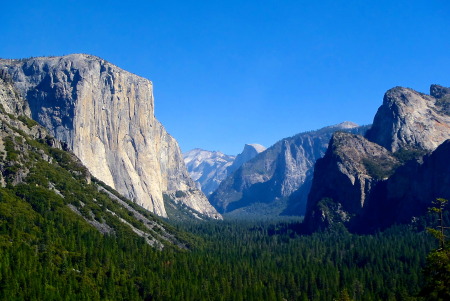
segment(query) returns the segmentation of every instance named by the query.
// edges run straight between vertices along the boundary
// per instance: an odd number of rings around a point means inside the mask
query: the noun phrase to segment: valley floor
[[[31,229],[26,220],[17,219],[13,224],[1,224],[0,295],[3,300],[241,300],[350,300],[399,300],[415,300],[422,283],[421,271],[428,252],[435,247],[435,241],[424,231],[422,226],[397,226],[378,234],[361,236],[348,233],[345,229],[340,228],[309,236],[301,235],[301,224],[295,221],[259,222],[212,222],[175,224],[172,229],[189,242],[190,251],[181,251],[173,247],[167,247],[162,251],[154,250],[142,240],[120,231],[113,236],[104,236],[74,220],[67,220],[63,214],[49,215],[47,221],[40,220],[39,229]],[[22,212],[29,212],[29,207],[3,192],[2,202],[16,202]]]

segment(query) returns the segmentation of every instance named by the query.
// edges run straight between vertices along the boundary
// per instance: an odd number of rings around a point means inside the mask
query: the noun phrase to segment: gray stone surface
[[[334,132],[338,130],[344,130],[365,133],[366,127],[358,127],[355,123],[346,122],[338,125],[324,128],[320,130],[303,133],[282,140],[273,145],[253,159],[244,164],[220,184],[219,188],[209,198],[212,204],[222,213],[228,213],[250,207],[255,208],[255,204],[273,204],[270,215],[288,214],[301,215],[305,212],[307,190],[297,193],[306,184],[310,184],[315,161],[323,156],[327,148],[329,140]],[[246,214],[251,213],[253,210],[246,210]],[[290,210],[295,207],[294,212]]]
[[[316,162],[312,186],[309,195],[305,218],[305,222],[310,232],[337,222],[350,222],[353,217],[361,213],[366,204],[366,199],[375,185],[379,182],[388,178],[400,163],[391,152],[381,146],[369,141],[362,136],[342,132],[338,132],[333,135],[326,153],[324,157]],[[379,169],[374,172],[373,168]]]
[[[445,88],[433,85],[430,90],[435,97],[420,93],[408,88],[396,87],[386,92],[382,105],[378,110],[374,119],[373,126],[367,133],[366,137],[371,141],[383,146],[389,150],[394,152],[402,148],[408,148],[421,149],[432,151],[438,146],[446,140],[450,138],[450,117],[446,109],[448,101],[442,97],[448,93]]]
[[[438,197],[450,198],[449,160],[450,156],[450,110],[450,89],[432,84],[429,96],[406,88],[396,87],[386,92],[382,105],[376,114],[372,128],[366,133],[366,138],[341,133],[335,134],[324,158],[316,162],[313,184],[308,200],[305,222],[309,230],[312,231],[343,222],[354,232],[369,232],[388,227],[395,223],[411,222],[414,218],[425,214],[432,201]]]
[[[210,217],[221,218],[202,193],[198,191],[186,170],[178,144],[155,118],[154,113],[153,87],[150,81],[121,69],[114,65],[94,56],[82,54],[75,54],[62,57],[43,57],[20,60],[0,60],[0,69],[6,70],[23,96],[28,100],[33,118],[44,126],[58,139],[67,143],[69,149],[73,151],[88,168],[93,175],[143,207],[161,216],[166,216],[163,200],[163,193],[168,194],[182,190],[186,196],[183,200],[186,205]]]

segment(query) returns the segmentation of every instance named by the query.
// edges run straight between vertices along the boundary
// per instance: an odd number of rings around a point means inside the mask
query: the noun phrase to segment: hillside
[[[158,217],[123,197],[110,187],[93,177],[88,170],[73,154],[63,150],[60,142],[49,135],[45,129],[26,116],[27,104],[19,95],[8,78],[3,74],[0,79],[0,223],[1,264],[0,283],[2,289],[0,295],[2,299],[8,299],[10,292],[14,292],[14,298],[38,296],[48,299],[60,299],[67,295],[87,297],[97,299],[100,292],[99,287],[105,286],[104,293],[112,298],[120,296],[127,300],[126,291],[120,288],[119,284],[134,286],[135,282],[129,274],[131,269],[122,270],[113,276],[111,272],[119,266],[119,257],[123,250],[128,249],[124,255],[130,261],[138,253],[151,253],[164,249],[184,250],[193,242],[192,238],[182,240],[183,234],[162,221]],[[99,274],[109,274],[108,280],[93,280]],[[24,288],[18,296],[17,287]]]

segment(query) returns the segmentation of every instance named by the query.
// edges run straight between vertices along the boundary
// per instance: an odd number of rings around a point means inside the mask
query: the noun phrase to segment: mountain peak
[[[260,153],[266,150],[266,147],[256,143],[252,143],[250,144],[246,144],[244,147],[244,149],[241,154],[242,154],[247,151],[255,150],[258,153]]]
[[[245,163],[249,161],[255,157],[266,149],[265,147],[259,144],[245,144],[244,148],[242,152],[236,156],[236,158],[233,163],[228,169],[228,174],[230,175],[238,169]]]
[[[197,148],[183,154],[184,161],[187,169],[192,179],[197,182],[197,186],[207,195],[209,195],[218,187],[220,182],[225,179],[228,174],[227,169],[233,162],[235,158],[234,156],[230,156],[218,151],[209,151]]]
[[[345,121],[334,125],[324,127],[318,130],[318,131],[325,130],[347,129],[351,129],[359,127],[359,125],[353,122],[349,121]]]
[[[441,100],[435,101],[450,92],[450,89],[435,85],[430,88],[432,96],[421,93],[409,88],[397,87],[391,89],[386,92],[382,104],[375,115],[372,127],[366,134],[366,138],[394,152],[403,148],[416,149],[433,150],[444,141],[450,138],[450,129],[448,126],[450,119],[446,102]]]
[[[359,125],[353,122],[349,121],[345,121],[336,125],[335,126],[335,127],[349,129],[358,127]]]
[[[265,147],[259,144],[245,144],[243,152],[236,156],[232,156],[226,155],[218,151],[210,151],[199,149],[197,148],[183,154],[184,161],[192,179],[197,182],[204,193],[209,196],[218,188],[220,183],[245,163],[266,149]]]

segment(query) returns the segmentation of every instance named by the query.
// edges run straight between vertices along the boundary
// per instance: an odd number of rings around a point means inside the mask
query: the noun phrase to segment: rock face
[[[57,148],[62,149],[61,143],[53,138],[48,136],[48,132],[44,128],[40,127],[37,123],[30,119],[31,113],[27,101],[22,97],[14,86],[12,81],[8,74],[0,72],[0,113],[2,121],[0,122],[2,134],[11,135],[11,127],[13,127],[36,139],[46,139],[51,146]],[[0,143],[0,150],[3,150],[3,143]]]
[[[21,93],[28,100],[33,119],[45,126],[56,138],[67,143],[69,147],[89,169],[94,176],[137,203],[161,216],[166,216],[162,194],[175,195],[177,191],[182,191],[184,196],[180,201],[201,213],[211,217],[220,217],[202,193],[198,191],[186,171],[179,147],[175,139],[169,135],[155,117],[152,83],[148,80],[125,71],[95,56],[76,54],[62,57],[44,57],[21,60],[0,60],[0,68],[8,73]]]
[[[193,180],[198,183],[199,187],[207,196],[214,192],[222,181],[225,179],[228,174],[228,168],[232,165],[235,158],[234,156],[229,156],[217,151],[209,151],[198,149],[194,149],[182,155],[183,156],[186,167]]]
[[[367,133],[366,137],[371,141],[383,146],[389,150],[394,152],[403,148],[433,150],[443,142],[450,138],[450,117],[448,108],[450,101],[448,97],[450,90],[433,84],[431,88],[431,95],[426,95],[407,88],[397,87],[386,92],[382,105],[378,110],[374,119],[373,126]]]
[[[311,231],[339,222],[351,222],[352,218],[361,213],[366,204],[366,199],[377,183],[389,177],[400,163],[391,153],[383,147],[371,142],[359,135],[341,132],[336,132],[331,139],[328,149],[324,157],[316,162],[313,183],[308,199],[307,212],[305,219],[305,223]]]
[[[366,209],[362,212],[358,227],[362,229],[366,229],[366,232],[387,227],[395,223],[406,223],[411,222],[414,218],[425,214],[433,201],[437,198],[450,198],[450,140],[447,140],[431,153],[418,160],[410,160],[404,165],[398,168],[396,171],[388,180],[381,183],[374,189],[369,199]]]
[[[0,183],[2,187],[2,202],[1,219],[11,222],[18,218],[22,220],[29,219],[48,211],[59,210],[58,218],[40,219],[39,223],[32,223],[35,232],[38,236],[48,230],[59,231],[58,223],[69,221],[76,221],[80,222],[79,217],[87,223],[81,227],[85,229],[90,225],[103,234],[113,235],[120,231],[128,230],[130,238],[135,235],[142,237],[146,243],[160,250],[169,245],[183,249],[187,249],[187,244],[178,238],[174,232],[153,215],[146,214],[143,209],[132,205],[130,201],[120,196],[118,192],[106,187],[96,181],[91,181],[91,176],[88,170],[73,153],[62,150],[60,142],[49,135],[48,131],[35,121],[29,118],[30,112],[27,102],[14,87],[10,77],[0,71]],[[20,198],[18,202],[8,201],[9,195],[15,195],[20,192]],[[65,205],[69,210],[64,210]],[[47,230],[42,231],[43,227]]]
[[[345,130],[353,132],[365,133],[366,127],[358,127],[355,123],[346,122],[335,126],[327,127],[317,131],[302,133],[292,137],[281,140],[253,159],[244,164],[224,181],[220,185],[216,192],[211,195],[210,201],[220,213],[271,215],[290,214],[297,215],[302,215],[305,211],[306,197],[313,171],[313,167],[316,160],[323,156],[325,152],[332,133],[338,130]],[[295,206],[296,212],[288,211]],[[302,193],[302,187],[306,189]],[[291,202],[296,204],[292,207]]]
[[[384,100],[375,117],[373,125],[366,135],[367,140],[362,137],[339,133],[334,136],[325,157],[316,163],[314,178],[305,216],[305,223],[308,229],[312,231],[338,223],[344,223],[351,230],[357,232],[368,232],[389,226],[395,223],[409,222],[415,217],[425,214],[432,201],[438,197],[449,198],[450,171],[448,165],[450,150],[450,142],[445,140],[450,139],[450,89],[432,84],[429,96],[409,89],[397,87],[390,90],[385,94]]]
[[[30,118],[31,116],[31,112],[29,108],[28,104],[19,94],[15,88],[13,84],[12,79],[8,73],[4,70],[0,70],[0,103],[7,114],[11,114],[19,116],[22,115],[26,116]]]

